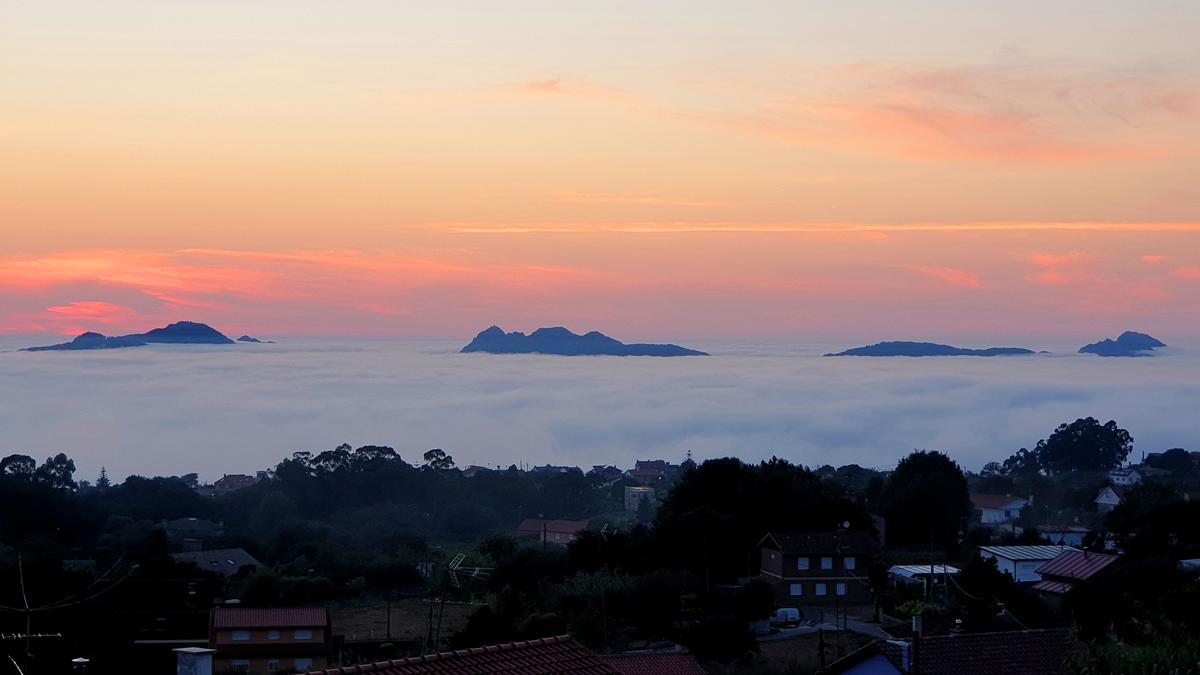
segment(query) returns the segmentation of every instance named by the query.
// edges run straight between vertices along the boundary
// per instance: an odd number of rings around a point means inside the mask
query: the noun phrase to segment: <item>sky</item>
[[[1062,423],[1088,416],[1117,422],[1135,437],[1134,461],[1144,452],[1200,447],[1195,411],[1200,395],[1200,350],[1173,348],[1154,358],[1101,358],[1046,344],[1055,354],[1020,357],[903,359],[819,356],[836,345],[702,341],[692,343],[713,356],[669,358],[459,354],[457,341],[292,338],[271,345],[155,346],[94,352],[16,352],[21,336],[0,336],[0,451],[30,455],[40,461],[62,450],[76,461],[76,479],[94,480],[103,465],[111,477],[198,474],[205,480],[270,468],[296,451],[322,451],[344,443],[389,445],[414,464],[428,448],[444,448],[462,468],[471,464],[631,465],[638,459],[681,461],[689,450],[697,460],[731,455],[753,463],[775,455],[811,467],[854,463],[887,470],[913,449],[942,450],[970,471],[1034,445]]]
[[[467,337],[494,323],[514,331],[558,324],[633,339],[933,339],[968,342],[1058,340],[1081,343],[1136,328],[1175,344],[1200,344],[1200,113],[1200,4],[1190,0],[1109,1],[705,2],[435,2],[223,0],[6,3],[0,22],[0,333],[136,332],[179,319],[206,321],[227,332],[280,336]]]

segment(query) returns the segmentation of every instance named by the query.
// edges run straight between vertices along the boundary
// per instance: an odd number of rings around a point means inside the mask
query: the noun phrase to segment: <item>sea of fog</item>
[[[856,463],[887,468],[913,448],[942,450],[972,470],[1043,438],[1059,423],[1085,416],[1116,420],[1134,435],[1138,453],[1178,447],[1200,449],[1200,349],[1174,348],[1159,358],[1103,358],[1073,354],[1066,345],[1057,354],[1026,357],[822,358],[821,353],[854,345],[683,342],[714,356],[674,358],[458,354],[459,341],[285,339],[274,345],[156,346],[90,352],[18,352],[15,348],[57,340],[0,335],[0,453],[22,452],[40,459],[63,450],[77,461],[77,478],[93,479],[103,464],[112,476],[199,473],[205,479],[270,467],[295,450],[325,450],[341,443],[390,445],[412,462],[429,448],[443,447],[461,466],[529,463],[630,465],[637,458],[682,459],[689,450],[697,459],[729,455],[755,461],[775,455],[808,465]]]

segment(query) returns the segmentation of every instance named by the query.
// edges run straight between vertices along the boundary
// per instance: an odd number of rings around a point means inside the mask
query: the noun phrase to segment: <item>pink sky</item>
[[[451,9],[440,4],[353,2],[295,8],[264,0],[183,5],[123,1],[14,8],[0,32],[0,333],[130,332],[181,319],[202,320],[233,333],[466,337],[494,322],[520,331],[555,323],[633,338],[950,339],[1095,338],[1129,329],[1149,330],[1169,342],[1200,339],[1200,51],[1192,34],[1200,9],[1177,3],[1089,3],[1086,24],[1068,4],[925,2],[816,9],[792,3],[511,3],[504,11]]]

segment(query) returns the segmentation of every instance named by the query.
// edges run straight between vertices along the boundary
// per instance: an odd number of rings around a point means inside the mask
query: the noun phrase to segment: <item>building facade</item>
[[[878,545],[869,534],[862,532],[798,533],[776,533],[768,533],[759,543],[760,553],[760,573],[774,583],[777,604],[784,606],[808,605],[831,606],[841,603],[848,605],[864,605],[873,603],[874,599],[868,580],[868,570],[878,551]]]
[[[322,608],[281,608],[269,609],[230,607],[218,607],[210,612],[209,647],[214,650],[213,667],[215,673],[245,673],[253,675],[268,675],[279,672],[304,672],[327,667],[332,641],[328,612]]]

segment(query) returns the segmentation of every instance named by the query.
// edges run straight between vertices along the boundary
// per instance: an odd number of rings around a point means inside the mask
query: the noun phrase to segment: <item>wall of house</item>
[[[247,673],[251,675],[265,675],[291,669],[300,672],[306,672],[310,670],[323,669],[328,666],[328,659],[323,656],[311,656],[293,657],[289,656],[247,657],[218,657],[213,660],[213,675],[221,675],[227,673]]]

